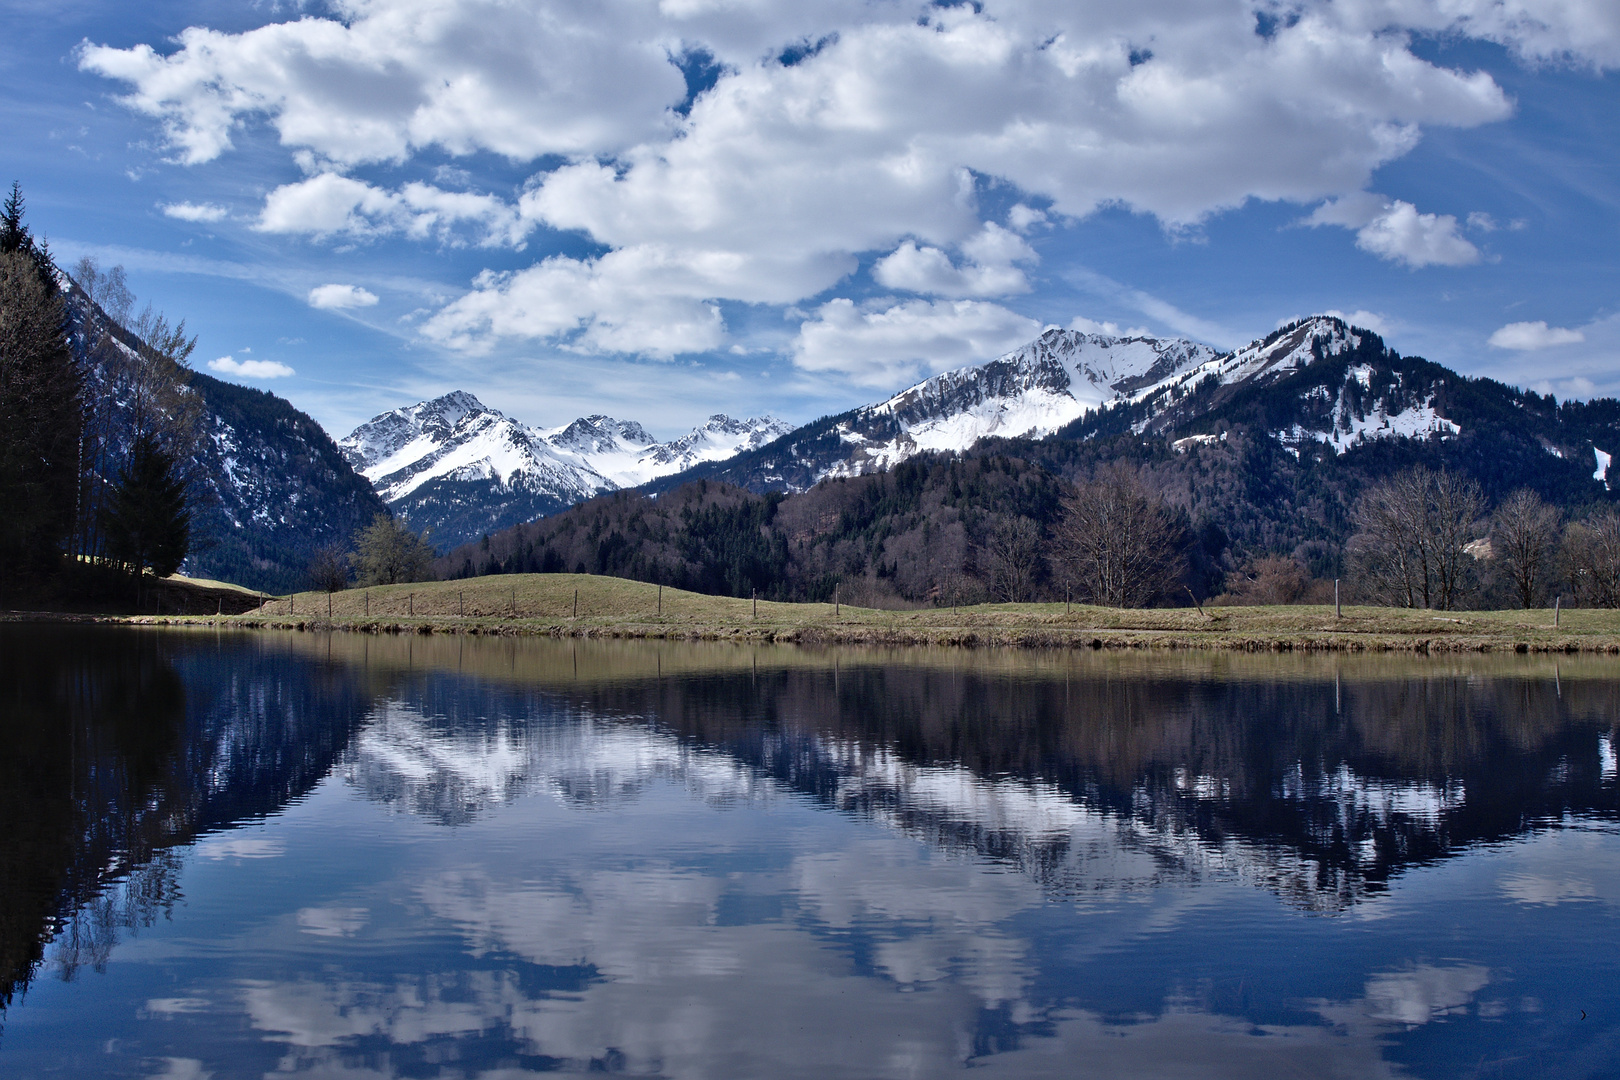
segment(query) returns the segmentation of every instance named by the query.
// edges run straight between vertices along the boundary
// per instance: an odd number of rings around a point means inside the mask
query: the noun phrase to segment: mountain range
[[[738,421],[719,413],[679,439],[658,443],[640,424],[597,414],[551,430],[534,429],[482,404],[474,395],[460,391],[378,415],[345,437],[339,444],[348,462],[374,485],[380,496],[414,528],[444,550],[502,528],[546,516],[597,494],[636,486],[760,446],[791,430],[788,424],[767,416]]]
[[[1416,461],[1450,463],[1477,477],[1491,494],[1527,484],[1566,508],[1609,498],[1609,458],[1620,445],[1620,401],[1561,402],[1396,353],[1374,332],[1323,315],[1291,323],[1241,349],[1225,353],[1186,339],[1091,334],[1053,328],[1003,357],[928,378],[884,400],[796,427],[769,416],[737,420],[720,413],[680,438],[661,443],[637,423],[594,414],[553,429],[532,428],[460,391],[378,415],[338,442],[282,398],[192,373],[189,384],[203,403],[203,436],[196,454],[200,491],[189,572],[278,591],[298,586],[315,546],[343,542],[385,506],[406,519],[442,552],[612,492],[638,490],[654,496],[697,480],[718,480],[756,494],[806,492],[822,481],[882,474],[915,457],[969,452],[1010,454],[1057,477],[1073,477],[1108,455],[1240,453],[1229,492],[1189,484],[1187,499],[1241,546],[1283,548],[1340,542],[1358,480],[1328,480],[1311,465],[1341,458],[1355,478]],[[69,284],[70,308],[80,349],[104,314]]]
[[[613,574],[712,591],[794,600],[830,600],[838,582],[853,603],[928,603],[995,595],[996,539],[1022,519],[1045,536],[1061,517],[1062,486],[1119,461],[1137,469],[1180,517],[1187,571],[1184,585],[1199,597],[1241,588],[1258,559],[1284,555],[1312,579],[1341,577],[1357,499],[1368,484],[1414,465],[1444,468],[1477,481],[1490,503],[1526,486],[1573,519],[1614,500],[1607,466],[1620,440],[1620,401],[1564,402],[1397,353],[1375,333],[1328,316],[1288,324],[1241,349],[1222,354],[1190,342],[1101,337],[1059,330],[988,364],[937,376],[879,403],[815,421],[764,445],[492,537],[490,543],[449,552],[438,568],[448,574],[558,570]],[[1045,565],[1029,585],[1030,594],[1062,597],[1061,568]]]
[[[1342,453],[1384,440],[1450,441],[1464,433],[1458,408],[1486,407],[1494,423],[1516,413],[1537,446],[1560,459],[1589,461],[1599,482],[1606,485],[1606,460],[1620,442],[1620,427],[1603,419],[1620,407],[1605,401],[1562,406],[1552,423],[1538,421],[1530,400],[1552,402],[1488,380],[1468,380],[1438,365],[1398,355],[1376,334],[1327,315],[1291,323],[1239,350],[1223,353],[1185,339],[1126,338],[1049,329],[1034,342],[989,363],[937,375],[878,403],[812,422],[761,448],[647,485],[657,492],[694,478],[720,479],[756,491],[803,491],[826,478],[880,471],[921,452],[967,450],[985,440],[1086,440],[1109,434],[1178,435],[1182,450],[1218,436],[1250,402],[1264,397],[1263,415],[1246,415],[1290,454]]]

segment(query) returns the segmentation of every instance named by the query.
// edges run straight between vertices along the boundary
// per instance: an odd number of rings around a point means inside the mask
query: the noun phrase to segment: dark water
[[[0,1076],[508,1078],[547,1070],[684,1077],[937,1077],[972,1069],[1009,1076],[1611,1076],[1620,1073],[1620,813],[1615,770],[1620,665],[1604,660],[1444,660],[783,649],[88,629],[0,625],[0,949]]]

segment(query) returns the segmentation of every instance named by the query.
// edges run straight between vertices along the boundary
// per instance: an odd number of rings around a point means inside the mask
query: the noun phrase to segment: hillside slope
[[[200,437],[188,469],[192,479],[193,513],[191,551],[181,570],[186,574],[223,580],[275,593],[303,586],[306,567],[316,547],[344,541],[386,507],[318,423],[280,396],[229,383],[195,371],[188,373],[187,390],[201,400]],[[70,341],[79,361],[92,373],[91,386],[107,386],[99,370],[107,361],[96,345],[131,352],[141,344],[127,329],[117,325],[64,274],[71,330]],[[128,404],[116,397],[111,412],[113,442],[127,439]]]

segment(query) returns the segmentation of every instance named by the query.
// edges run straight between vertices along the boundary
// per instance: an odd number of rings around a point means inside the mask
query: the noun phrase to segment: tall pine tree
[[[23,220],[23,199],[16,184],[0,210],[0,580],[21,580],[51,569],[60,555],[74,518],[82,424],[81,374],[68,348],[64,307],[47,248],[33,238]]]

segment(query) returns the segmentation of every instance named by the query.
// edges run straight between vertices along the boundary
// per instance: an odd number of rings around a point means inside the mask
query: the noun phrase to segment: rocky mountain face
[[[349,463],[370,481],[387,504],[443,550],[508,526],[547,516],[599,493],[631,487],[763,445],[790,429],[784,422],[767,417],[740,421],[719,414],[681,438],[660,444],[639,424],[594,414],[553,430],[534,429],[484,405],[472,395],[459,391],[380,415],[359,427],[339,444]]]
[[[828,477],[848,477],[883,471],[919,453],[966,450],[985,438],[1045,437],[1087,414],[1217,357],[1215,349],[1189,340],[1110,336],[1051,329],[1029,344],[992,361],[937,375],[880,402],[806,424],[756,451],[744,450],[732,461],[698,466],[688,475],[655,481],[648,490],[664,490],[689,478],[713,477],[756,490],[804,491]]]
[[[199,439],[187,469],[193,488],[192,546],[181,572],[276,592],[306,587],[305,570],[316,547],[347,542],[354,532],[387,509],[366,480],[355,472],[330,436],[311,418],[275,394],[224,382],[199,372],[189,372],[186,391],[201,400]],[[102,384],[97,369],[107,356],[92,345],[132,351],[140,344],[128,331],[116,325],[64,274],[64,288],[70,320],[70,344],[89,373],[91,390]],[[111,410],[115,428],[125,404],[120,398]]]
[[[941,451],[963,452],[984,440],[1085,440],[1128,433],[1170,437],[1182,450],[1216,438],[1236,424],[1263,432],[1290,456],[1337,455],[1383,442],[1437,445],[1462,438],[1471,425],[1533,445],[1562,461],[1588,463],[1587,473],[1606,487],[1606,460],[1620,444],[1619,404],[1605,401],[1564,405],[1487,380],[1471,380],[1422,359],[1401,357],[1372,332],[1324,315],[1291,324],[1228,354],[1183,339],[1117,338],[1050,329],[1034,342],[987,364],[940,374],[879,403],[804,425],[762,448],[654,482],[647,490],[661,491],[696,478],[716,479],[757,491],[805,491],[823,479],[881,472],[917,454]]]

